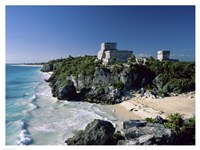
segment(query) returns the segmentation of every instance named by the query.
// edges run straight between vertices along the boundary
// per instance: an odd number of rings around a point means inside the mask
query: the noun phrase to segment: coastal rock
[[[104,104],[114,104],[122,102],[121,97],[121,91],[111,86],[107,87],[98,87],[92,86],[94,87],[89,90],[89,91],[85,93],[84,101],[99,103]]]
[[[115,130],[115,129],[111,123],[107,121],[95,119],[94,121],[88,124],[84,131],[80,131],[74,136],[65,141],[67,144],[68,145],[103,145],[107,144],[107,143],[112,136]]]
[[[63,59],[58,59],[56,60],[51,60],[48,62],[42,65],[44,66],[41,68],[41,71],[46,72],[54,71],[58,69],[59,68],[61,64],[59,63],[63,61]]]
[[[92,57],[86,57],[83,59],[78,57],[77,60],[82,60],[84,65],[77,65],[79,71],[77,73],[76,69],[70,68],[74,65],[70,65],[69,61],[75,63],[75,58],[69,58],[65,60],[61,59],[56,61],[51,61],[43,66],[42,71],[50,71],[55,70],[53,75],[46,81],[49,82],[52,89],[53,96],[57,97],[58,99],[69,100],[70,97],[74,99],[74,95],[77,100],[90,102],[94,103],[109,104],[114,104],[122,102],[123,100],[127,100],[132,97],[126,95],[127,92],[131,90],[137,90],[152,81],[151,77],[149,74],[143,74],[144,71],[150,72],[146,67],[138,66],[137,64],[133,65],[117,64],[106,66],[99,65],[98,62],[94,62]],[[88,65],[85,64],[91,65],[92,62],[92,65],[98,64],[93,68],[90,67],[90,69],[88,72],[80,68]],[[65,84],[66,80],[73,82],[73,87]],[[68,68],[69,72],[64,69]],[[76,90],[78,94],[75,93]],[[91,58],[91,62],[89,61]]]
[[[155,120],[156,118],[156,120],[159,124],[163,124],[164,123],[164,119],[160,116],[156,116]]]
[[[159,74],[153,81],[153,82],[156,86],[158,89],[158,90],[162,90],[163,87],[166,81],[165,80],[162,74]]]
[[[57,97],[60,100],[75,100],[77,96],[76,90],[74,86],[72,81],[70,80],[66,80],[66,82],[64,83],[56,82],[56,83],[52,88],[52,90],[53,96]]]
[[[93,81],[93,86],[100,87],[107,85],[112,85],[110,84],[114,83],[118,81],[118,74],[114,74],[114,72],[112,72],[111,68],[100,68],[99,67],[95,68],[95,69]]]
[[[173,144],[175,136],[171,129],[166,128],[161,124],[159,124],[147,123],[146,126],[142,127],[134,127],[126,129],[122,129],[122,136],[123,134],[126,139],[125,141],[119,141],[118,144],[121,145],[121,144],[126,145],[168,145]]]
[[[146,121],[140,120],[130,120],[128,121],[124,121],[123,123],[123,127],[124,129],[128,129],[134,127],[143,127],[148,123]]]
[[[144,94],[144,97],[147,98],[151,98],[156,99],[156,95],[154,95],[151,91],[147,90]]]
[[[47,79],[45,79],[46,82],[50,82],[55,78],[55,74],[53,74]]]
[[[53,64],[49,64],[47,63],[46,65],[45,63],[41,69],[42,72],[48,72],[53,70]]]

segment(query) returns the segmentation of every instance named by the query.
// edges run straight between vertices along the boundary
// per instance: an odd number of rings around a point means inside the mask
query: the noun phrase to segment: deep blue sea
[[[48,84],[43,80],[49,78],[49,73],[44,73],[40,72],[41,66],[34,66],[12,65],[6,65],[6,145],[63,145],[65,140],[74,135],[77,131],[85,128],[87,124],[95,119],[104,119],[112,121],[114,124],[118,120],[109,106],[104,106],[97,104],[93,104],[85,102],[80,102],[58,101],[56,98],[52,97],[51,90]]]

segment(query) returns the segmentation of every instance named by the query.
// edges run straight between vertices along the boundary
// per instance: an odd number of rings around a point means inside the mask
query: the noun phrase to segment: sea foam
[[[19,134],[19,140],[17,141],[17,145],[27,145],[31,143],[32,141],[30,134],[27,128],[27,124],[23,121],[21,123],[21,129],[22,129],[20,133]]]

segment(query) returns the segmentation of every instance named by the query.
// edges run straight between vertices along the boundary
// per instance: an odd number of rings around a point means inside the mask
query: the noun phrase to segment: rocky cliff
[[[123,122],[123,128],[119,131],[115,131],[115,128],[111,122],[102,120],[95,119],[94,121],[88,124],[85,130],[81,130],[77,132],[74,136],[66,140],[65,143],[68,145],[195,145],[195,126],[194,117],[186,120],[182,120],[184,123],[177,122],[177,118],[173,118],[173,120],[163,120],[159,115],[154,119],[154,123],[143,120],[131,120]]]
[[[106,104],[112,104],[119,103],[123,100],[122,97],[127,94],[127,91],[132,90],[139,91],[141,88],[145,90],[148,89],[152,91],[156,95],[166,95],[170,92],[185,92],[195,90],[195,85],[194,76],[195,74],[194,63],[161,62],[153,60],[146,63],[146,65],[135,64],[131,62],[127,63],[115,63],[107,66],[103,65],[97,60],[95,56],[73,57],[71,56],[66,59],[62,59],[51,61],[43,66],[42,71],[54,71],[53,75],[47,80],[49,82],[52,89],[52,94],[60,100],[72,100],[85,101]],[[179,69],[177,73],[176,71],[177,67]]]
[[[154,78],[154,74],[147,67],[138,65],[137,64],[133,65],[123,64],[115,64],[108,66],[101,65],[101,63],[95,60],[97,58],[89,56],[84,57],[76,58],[65,59],[67,60],[64,62],[45,64],[41,71],[49,71],[53,70],[54,74],[47,80],[49,82],[52,89],[53,96],[57,97],[60,100],[82,100],[90,102],[109,104],[113,104],[121,102],[121,98],[127,90],[133,89],[137,90],[146,85],[151,84]],[[55,66],[63,66],[55,69]]]

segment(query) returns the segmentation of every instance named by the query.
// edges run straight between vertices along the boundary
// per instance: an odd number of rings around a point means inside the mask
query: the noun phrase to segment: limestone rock
[[[54,66],[48,64],[44,64],[42,68],[41,67],[41,71],[46,72],[52,71],[52,67]]]
[[[128,129],[134,127],[143,127],[148,123],[146,121],[140,120],[127,120],[129,121],[124,121],[123,123],[123,127],[124,129]]]
[[[65,141],[68,145],[103,145],[107,143],[112,136],[115,130],[115,129],[111,123],[107,121],[95,119],[94,121],[88,124],[84,131],[80,131],[74,136]]]
[[[161,124],[159,124],[147,123],[146,126],[142,127],[134,127],[126,129],[123,129],[122,132],[123,134],[126,139],[126,141],[119,141],[118,145],[119,144],[130,145],[168,145],[173,144],[175,136],[171,129],[166,128]]]
[[[144,97],[148,98],[152,98],[155,99],[157,97],[150,91],[148,90],[144,93]]]
[[[158,89],[159,90],[161,90],[163,87],[165,83],[164,79],[163,78],[162,74],[159,74],[153,81],[153,82],[156,86]]]
[[[77,95],[76,90],[74,86],[72,81],[71,80],[67,80],[66,83],[62,84],[64,83],[60,83],[58,80],[57,82],[52,88],[52,90],[53,96],[57,97],[60,100],[75,100]]]
[[[156,116],[156,118],[155,118],[159,124],[163,124],[164,123],[164,119],[160,116]]]

